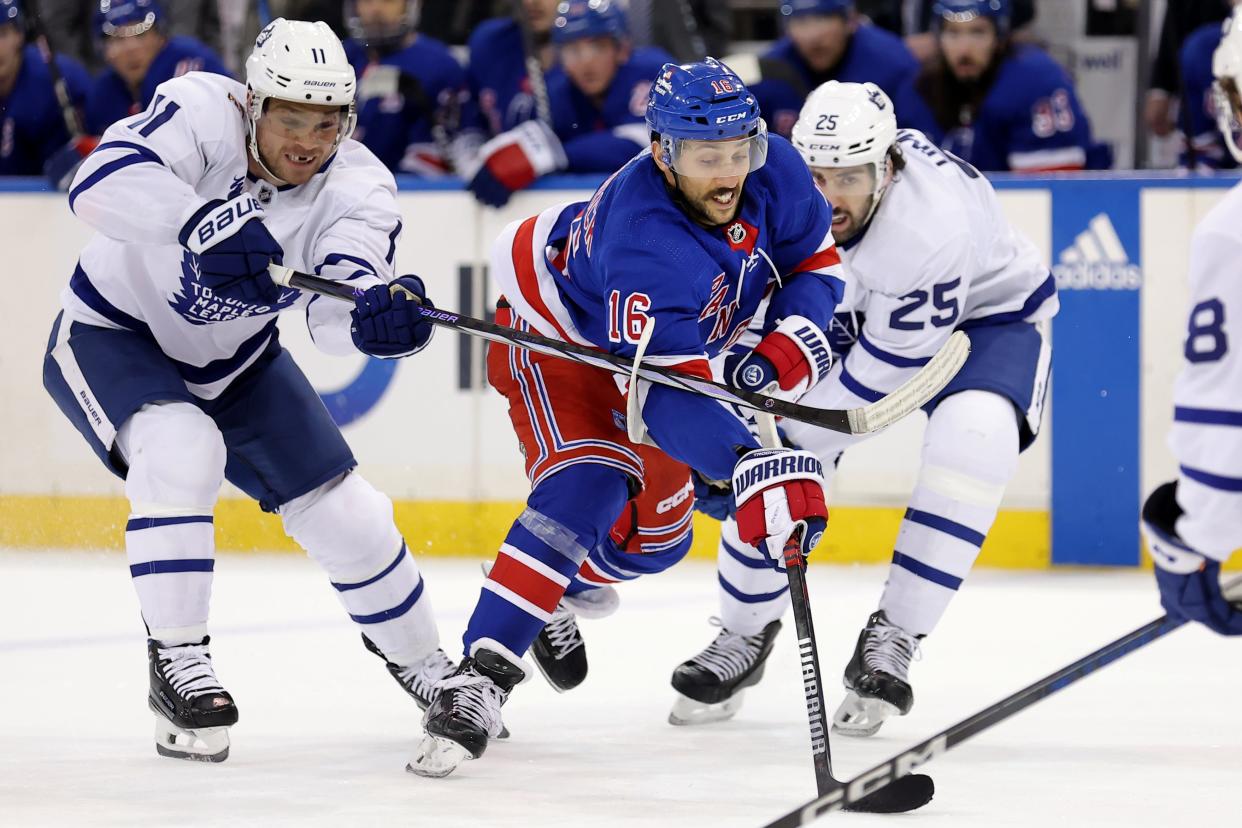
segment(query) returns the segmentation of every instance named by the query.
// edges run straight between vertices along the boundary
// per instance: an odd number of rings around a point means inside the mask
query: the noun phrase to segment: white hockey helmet
[[[357,120],[355,108],[356,76],[340,41],[325,22],[291,21],[278,17],[261,30],[245,66],[248,95],[248,123],[250,152],[267,173],[276,178],[260,158],[257,141],[257,126],[269,98],[298,103],[341,107],[343,116],[330,155],[353,131]]]
[[[838,168],[871,165],[874,176],[870,186],[872,199],[864,224],[877,208],[885,186],[889,151],[896,139],[897,127],[893,104],[887,95],[874,83],[844,83],[834,80],[822,84],[808,97],[792,130],[791,141],[810,168]]]
[[[1242,6],[1235,6],[1231,15],[1223,22],[1221,40],[1213,55],[1212,66],[1215,79],[1212,91],[1217,126],[1223,136],[1231,154],[1238,162],[1242,164],[1242,150],[1238,143],[1238,133],[1242,126]]]

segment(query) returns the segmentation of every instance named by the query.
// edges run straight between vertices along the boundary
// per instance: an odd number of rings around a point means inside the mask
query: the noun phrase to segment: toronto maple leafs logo
[[[193,325],[206,325],[254,316],[276,313],[293,304],[300,294],[298,290],[284,290],[275,304],[251,304],[234,298],[217,296],[212,289],[200,283],[200,269],[198,257],[187,251],[183,253],[181,264],[181,287],[171,297],[169,304],[177,313]]]
[[[882,111],[886,109],[886,105],[884,101],[884,96],[881,90],[876,88],[867,90],[867,93],[870,100],[877,108]]]

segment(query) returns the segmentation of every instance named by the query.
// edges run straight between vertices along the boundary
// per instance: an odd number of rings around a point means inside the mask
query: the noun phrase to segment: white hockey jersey
[[[846,357],[804,402],[821,407],[850,408],[872,401],[856,393],[860,387],[883,395],[893,391],[938,351],[952,332],[966,323],[1047,320],[1059,308],[1053,276],[1032,243],[1009,226],[991,184],[971,166],[941,151],[920,132],[904,129],[897,137],[907,164],[895,177],[865,231],[838,246],[850,277],[831,332],[835,343],[851,344]]]
[[[1242,545],[1242,265],[1242,186],[1236,186],[1201,220],[1192,237],[1190,259],[1190,306],[1187,337],[1183,349],[1184,363],[1174,387],[1174,421],[1168,442],[1180,467],[1177,499],[1185,514],[1176,523],[1177,534],[1190,546],[1213,559],[1224,560]]]
[[[223,76],[193,72],[161,84],[147,110],[111,125],[76,175],[69,196],[71,211],[98,231],[81,253],[78,269],[61,296],[67,321],[147,332],[176,365],[192,394],[211,400],[263,352],[276,333],[276,314],[291,307],[304,308],[312,337],[323,351],[342,354],[355,352],[349,333],[349,304],[286,290],[274,306],[220,300],[197,282],[197,260],[178,243],[178,234],[189,217],[208,200],[230,198],[249,190],[263,207],[265,226],[282,247],[286,266],[363,286],[392,280],[397,240],[401,230],[392,175],[363,144],[348,139],[308,184],[278,187],[249,175],[244,85]]]

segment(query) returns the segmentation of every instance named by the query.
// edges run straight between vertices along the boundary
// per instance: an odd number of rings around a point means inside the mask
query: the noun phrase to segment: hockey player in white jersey
[[[1170,617],[1196,621],[1223,635],[1242,635],[1242,602],[1226,600],[1219,582],[1221,563],[1242,546],[1242,348],[1242,187],[1234,186],[1196,227],[1190,248],[1190,308],[1183,364],[1173,391],[1174,421],[1168,440],[1179,467],[1178,479],[1158,486],[1148,497],[1142,509],[1142,527],[1153,561],[1162,605]],[[1242,6],[1225,23],[1221,41],[1212,58],[1218,124],[1231,154],[1242,164],[1238,133],[1242,117]]]
[[[157,719],[157,749],[161,755],[210,761],[228,758],[228,727],[238,721],[238,708],[213,671],[206,625],[214,562],[213,507],[225,478],[282,518],[285,531],[324,568],[349,616],[360,625],[367,648],[383,658],[394,677],[424,708],[433,697],[432,685],[455,668],[442,651],[420,573],[394,523],[391,502],[353,470],[357,462],[315,391],[277,339],[276,314],[290,308],[303,311],[315,344],[329,353],[401,357],[422,349],[432,334],[405,293],[389,294],[400,227],[393,177],[365,147],[349,138],[354,122],[355,77],[339,41],[325,24],[278,19],[263,29],[247,62],[245,86],[223,76],[194,72],[161,84],[148,110],[113,124],[77,173],[68,197],[72,211],[95,230],[63,295],[44,361],[44,386],[109,469],[124,479],[131,512],[124,534],[129,567],[148,634],[151,708]],[[366,288],[354,307],[278,288],[266,274],[269,263],[280,263]],[[420,297],[425,293],[418,277],[402,276],[394,281]]]
[[[933,630],[968,573],[993,522],[1021,451],[1032,443],[1039,429],[1051,353],[1042,328],[1058,309],[1055,282],[1033,245],[1010,227],[987,180],[968,164],[944,152],[917,130],[898,131],[891,101],[875,84],[827,82],[808,98],[791,138],[833,209],[833,231],[852,280],[829,333],[840,356],[829,375],[799,401],[820,408],[851,408],[871,403],[897,388],[932,357],[955,329],[969,332],[972,354],[956,378],[929,405],[920,472],[895,544],[888,580],[876,612],[868,619],[844,675],[847,696],[833,720],[838,731],[857,736],[874,734],[888,715],[908,713],[914,701],[907,671],[923,640]],[[725,519],[718,559],[722,631],[706,649],[674,670],[672,684],[680,694],[669,720],[678,725],[729,718],[740,707],[741,689],[757,682],[788,603],[787,575],[769,565],[759,551],[740,541],[733,518]],[[789,422],[783,428],[789,442],[814,452],[831,471],[842,453],[861,438]],[[708,510],[714,498],[703,486],[699,500]]]

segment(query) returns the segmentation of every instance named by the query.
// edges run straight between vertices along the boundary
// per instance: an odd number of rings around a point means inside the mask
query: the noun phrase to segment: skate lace
[[[214,674],[207,645],[184,645],[175,647],[158,648],[160,664],[165,677],[176,693],[186,699],[193,699],[206,694],[225,692]]]
[[[416,664],[408,667],[400,668],[397,673],[398,678],[411,691],[425,699],[434,698],[433,688],[440,682],[451,676],[457,668],[442,650],[437,649],[436,651]]]
[[[899,627],[879,622],[869,630],[863,646],[863,661],[869,672],[884,672],[903,681],[907,681],[910,662],[920,657],[921,652],[919,639],[907,633]]]
[[[721,631],[713,642],[703,651],[691,659],[691,663],[704,667],[723,681],[730,681],[744,672],[754,664],[762,645],[763,633],[750,636],[745,636],[731,632],[724,628],[719,618],[712,617],[709,622],[715,626],[721,626]]]
[[[577,649],[584,646],[584,642],[582,638],[573,613],[558,609],[544,628],[544,633],[554,649],[553,657],[559,661],[567,655]]]
[[[448,678],[438,684],[438,688],[442,694],[454,690],[447,697],[453,715],[459,715],[487,731],[490,736],[496,736],[501,730],[500,708],[507,695],[491,680],[472,672],[468,672]]]

